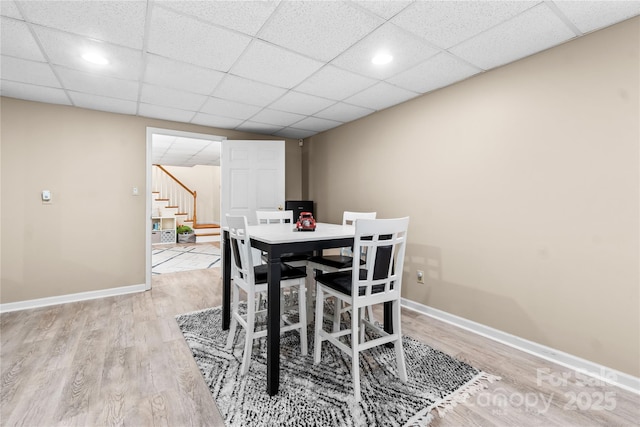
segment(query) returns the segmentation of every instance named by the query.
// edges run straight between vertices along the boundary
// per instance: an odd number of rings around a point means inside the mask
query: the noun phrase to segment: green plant
[[[177,227],[177,233],[180,234],[190,234],[193,232],[192,228],[186,225],[181,225]]]

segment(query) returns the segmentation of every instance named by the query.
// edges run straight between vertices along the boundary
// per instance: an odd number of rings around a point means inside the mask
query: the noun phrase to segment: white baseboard
[[[425,305],[403,298],[401,303],[404,307],[477,334],[517,349],[557,364],[577,371],[582,374],[587,375],[599,381],[614,385],[640,395],[640,378],[627,374],[547,346],[530,341],[502,331]]]
[[[15,311],[68,303],[120,295],[145,291],[145,284],[127,286],[94,291],[83,292],[58,296],[22,301],[11,303],[0,304],[0,313],[10,312]]]

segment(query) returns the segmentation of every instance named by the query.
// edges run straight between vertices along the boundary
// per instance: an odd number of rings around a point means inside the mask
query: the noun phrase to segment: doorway
[[[172,213],[155,204],[154,199],[162,196],[152,195],[153,185],[154,164],[162,164],[168,167],[173,167],[175,171],[184,168],[198,166],[217,166],[217,180],[213,185],[215,189],[203,192],[199,210],[194,202],[193,216],[197,208],[202,217],[201,221],[214,222],[220,215],[220,205],[219,201],[220,185],[219,167],[221,154],[220,147],[222,141],[227,139],[223,136],[212,135],[148,127],[146,138],[147,142],[146,165],[146,249],[145,290],[151,289],[153,261],[153,247],[158,245],[158,254],[164,253],[163,257],[175,255],[176,263],[182,252],[192,251],[196,249],[183,244],[176,244],[174,249],[166,250],[174,244],[165,245],[160,242],[151,243],[158,239],[165,230],[154,230],[154,221],[166,226],[166,241],[171,241],[171,229],[175,233],[175,220],[171,221]],[[167,212],[167,222],[162,218],[163,212]],[[217,201],[212,200],[217,194]],[[218,261],[212,260],[213,265]],[[208,249],[201,249],[206,253]],[[203,205],[208,208],[203,210]]]

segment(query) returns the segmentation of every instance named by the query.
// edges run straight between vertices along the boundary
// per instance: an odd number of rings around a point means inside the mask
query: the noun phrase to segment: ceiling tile
[[[22,20],[23,18],[18,8],[13,0],[4,0],[0,2],[0,15]]]
[[[246,120],[262,109],[259,107],[218,98],[210,97],[200,110],[200,112],[216,116],[232,118]]]
[[[3,79],[18,82],[34,84],[40,86],[44,86],[61,88],[59,81],[48,64],[40,62],[35,62],[2,55],[0,62],[1,69],[0,74]]]
[[[1,33],[0,47],[2,54],[19,58],[43,62],[46,60],[41,51],[36,41],[32,35],[26,23],[3,17],[0,18],[0,35]]]
[[[140,1],[96,1],[20,1],[25,18],[37,24],[70,32],[92,38],[142,50],[145,25],[146,2]]]
[[[341,122],[347,122],[355,120],[375,112],[375,110],[339,102],[315,114],[316,117],[333,120]]]
[[[214,92],[214,95],[219,98],[227,99],[258,106],[266,106],[286,93],[286,89],[272,86],[262,83],[231,75],[228,75],[219,85]]]
[[[174,141],[172,147],[173,151],[179,153],[196,153],[202,150],[209,145],[209,141],[195,138],[191,138],[177,137]]]
[[[585,7],[584,1],[554,1],[554,3],[560,10],[578,29],[584,33],[592,31],[627,19],[640,14],[640,2],[636,1],[589,1],[589,7]]]
[[[441,48],[448,48],[461,42],[514,16],[538,3],[531,1],[417,1],[393,18],[391,22],[414,33]]]
[[[140,99],[140,101],[145,103],[161,105],[169,107],[174,107],[178,109],[197,112],[207,99],[207,96],[189,93],[182,91],[173,89],[165,88],[158,86],[143,84]]]
[[[554,13],[543,3],[520,15],[477,36],[451,49],[452,53],[483,69],[488,69],[508,63],[556,45],[576,36]]]
[[[466,78],[483,71],[447,53],[441,53],[398,75],[388,79],[389,83],[420,93],[425,93],[448,85]]]
[[[208,141],[209,143],[201,152],[202,154],[215,155],[219,156],[220,155],[221,145],[221,141]]]
[[[430,47],[414,35],[407,32],[392,24],[387,23],[375,31],[334,60],[331,64],[367,76],[380,79],[385,79],[405,70],[418,63],[436,54],[438,50]],[[377,65],[372,63],[372,59],[377,53],[386,52],[393,56],[393,60],[389,64]]]
[[[69,95],[74,105],[78,107],[111,112],[115,113],[132,115],[136,115],[137,104],[136,102],[112,98],[69,91]]]
[[[148,43],[148,52],[189,63],[226,72],[246,48],[251,39],[247,36],[208,24],[193,18],[187,17],[156,6],[153,10]]]
[[[153,148],[154,152],[160,152],[164,153],[168,147],[172,144],[176,137],[175,136],[158,134],[153,134],[152,140]]]
[[[384,0],[386,1],[377,1],[367,0],[365,1],[354,1],[354,3],[361,7],[365,8],[386,20],[390,19],[397,14],[403,9],[412,3],[412,1],[402,1],[398,0],[392,1]]]
[[[66,105],[71,105],[70,100],[62,89],[51,88],[4,80],[0,81],[0,95],[3,96],[21,99],[46,103]]]
[[[142,62],[141,51],[85,38],[72,34],[34,25],[33,28],[46,54],[52,63],[74,69],[109,76],[132,80],[136,80],[140,77]],[[106,65],[99,65],[93,64],[83,59],[82,55],[89,52],[96,52],[103,56],[110,62]]]
[[[218,116],[208,114],[200,112],[201,113],[197,113],[191,121],[191,123],[207,126],[216,127],[224,129],[233,129],[242,123],[243,121],[242,119],[238,119]]]
[[[318,71],[295,88],[296,91],[336,100],[341,100],[375,84],[376,80],[353,73],[336,67],[331,65],[327,65]]]
[[[259,123],[249,121],[245,121],[235,129],[240,131],[256,133],[269,135],[274,133],[283,129],[285,127],[279,125]]]
[[[345,100],[345,102],[372,109],[380,110],[418,96],[420,94],[383,82],[381,82],[372,87],[365,90]]]
[[[335,101],[297,92],[291,91],[270,105],[270,108],[285,111],[307,115],[311,115],[335,103]]]
[[[65,68],[58,66],[53,66],[61,80],[64,87],[70,90],[120,99],[136,101],[138,96],[138,83],[134,81],[130,81],[92,74],[82,72]]]
[[[194,112],[182,110],[174,108],[160,106],[140,103],[138,113],[141,116],[166,120],[182,122],[189,122],[195,114]]]
[[[314,117],[308,117],[300,121],[295,124],[295,128],[314,131],[319,132],[333,128],[339,126],[343,124],[342,122]]]
[[[281,126],[279,127],[290,126],[306,117],[304,115],[287,112],[268,109],[264,109],[258,113],[251,118],[251,122],[264,123],[268,123]]]
[[[317,133],[316,131],[312,131],[288,127],[283,129],[280,131],[274,133],[273,135],[285,138],[299,139],[303,139],[311,136]]]
[[[148,55],[144,78],[144,82],[174,89],[183,90],[188,92],[209,95],[224,77],[224,73],[209,69],[189,64],[168,59],[154,55]]]
[[[326,61],[331,60],[384,22],[381,18],[372,15],[346,2],[298,1],[283,1],[266,25],[259,33],[260,38],[314,58]]]
[[[231,71],[232,73],[246,78],[276,86],[286,88],[291,88],[297,85],[320,68],[323,64],[320,62],[267,43],[261,41],[255,40],[251,44],[247,50],[233,67]]]
[[[161,3],[165,6],[172,9],[224,27],[232,29],[253,36],[259,31],[279,3],[279,1],[172,1]]]

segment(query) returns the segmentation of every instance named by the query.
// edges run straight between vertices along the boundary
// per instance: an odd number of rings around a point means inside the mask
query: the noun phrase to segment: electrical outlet
[[[420,270],[417,270],[417,282],[420,283],[424,284],[424,272]]]

